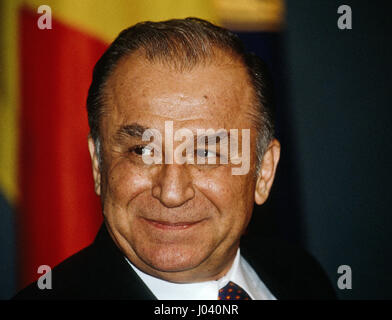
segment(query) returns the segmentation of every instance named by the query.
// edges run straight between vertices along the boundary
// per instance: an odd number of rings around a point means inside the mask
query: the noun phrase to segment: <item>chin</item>
[[[163,248],[156,248],[148,252],[144,252],[144,253],[141,257],[144,261],[154,269],[163,272],[177,272],[186,271],[194,268],[200,265],[204,261],[207,256],[207,253],[204,253],[200,250],[193,248],[165,247]]]

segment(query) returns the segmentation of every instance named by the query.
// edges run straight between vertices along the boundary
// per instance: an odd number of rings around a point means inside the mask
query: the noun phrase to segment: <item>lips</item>
[[[202,222],[205,219],[197,221],[193,222],[176,222],[174,223],[166,221],[160,221],[143,218],[147,223],[157,228],[165,230],[183,230],[188,229]]]

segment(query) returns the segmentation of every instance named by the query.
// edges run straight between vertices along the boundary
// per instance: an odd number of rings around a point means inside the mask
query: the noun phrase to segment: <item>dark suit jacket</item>
[[[120,299],[147,300],[156,298],[125,260],[123,255],[111,238],[104,224],[98,233],[94,242],[89,246],[64,261],[52,270],[52,289],[40,290],[35,282],[31,284],[16,295],[13,299]],[[263,241],[256,252],[250,252],[241,246],[241,253],[258,274],[261,279],[277,299],[335,299],[335,293],[324,272],[316,261],[306,253],[285,245],[279,244],[275,241]]]

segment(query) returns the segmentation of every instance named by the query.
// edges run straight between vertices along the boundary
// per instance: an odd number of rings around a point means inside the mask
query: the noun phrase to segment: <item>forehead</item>
[[[226,56],[214,59],[211,63],[198,65],[187,71],[179,71],[161,62],[150,62],[140,54],[133,54],[120,62],[106,83],[105,121],[107,125],[117,127],[129,123],[137,123],[150,127],[160,128],[166,120],[174,121],[175,126],[222,128],[250,128],[251,122],[249,114],[253,108],[253,92],[246,69],[241,63]]]

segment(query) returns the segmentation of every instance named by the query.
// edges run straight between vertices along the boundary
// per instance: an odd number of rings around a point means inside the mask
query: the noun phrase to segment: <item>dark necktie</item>
[[[230,281],[226,286],[219,290],[218,300],[252,300],[248,294],[241,287]]]

